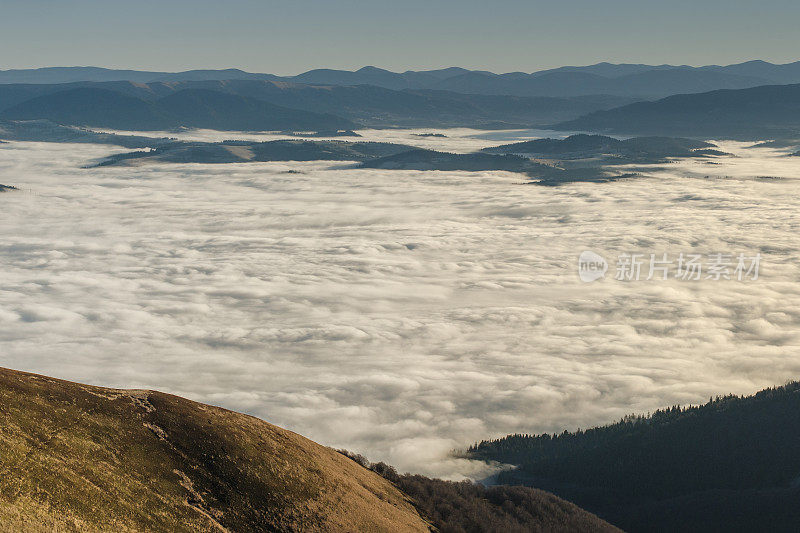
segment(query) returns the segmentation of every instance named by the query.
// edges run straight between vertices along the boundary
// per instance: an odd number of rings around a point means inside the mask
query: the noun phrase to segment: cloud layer
[[[451,477],[480,475],[481,466],[445,457],[450,449],[506,433],[556,431],[602,423],[669,404],[699,402],[714,394],[748,392],[798,376],[800,332],[800,217],[794,201],[800,191],[796,161],[778,152],[725,144],[740,157],[719,159],[719,166],[686,161],[651,171],[653,177],[607,184],[577,184],[556,188],[521,185],[516,174],[353,170],[320,162],[81,169],[87,161],[110,154],[110,147],[27,143],[0,145],[0,182],[24,190],[0,195],[0,365],[108,386],[155,388],[257,415],[332,446],[345,447],[407,470]],[[761,279],[756,282],[580,282],[576,257],[585,249],[612,259],[621,253],[762,252]],[[432,148],[456,150],[489,142],[461,130]],[[752,179],[761,175],[781,176],[781,180]]]

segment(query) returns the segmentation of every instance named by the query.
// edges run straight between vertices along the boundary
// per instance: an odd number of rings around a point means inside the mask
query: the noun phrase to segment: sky
[[[368,64],[397,71],[455,66],[499,72],[532,71],[566,65],[590,64],[602,61],[659,64],[727,64],[758,58],[778,63],[798,60],[800,3],[792,0],[767,0],[760,2],[725,0],[650,2],[638,0],[544,1],[409,0],[391,2],[383,0],[303,0],[283,1],[229,0],[225,2],[202,0],[137,1],[97,0],[0,0],[0,69],[82,65],[164,71],[176,71],[200,68],[239,68],[288,76],[314,68],[356,69]]]

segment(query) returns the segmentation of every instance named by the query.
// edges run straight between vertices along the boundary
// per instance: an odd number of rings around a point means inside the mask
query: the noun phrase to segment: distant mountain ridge
[[[784,138],[800,134],[798,84],[763,85],[759,75],[785,81],[800,77],[800,63],[777,65],[764,62],[750,62],[732,66],[686,67],[599,64],[588,67],[564,67],[534,74],[514,73],[499,75],[456,68],[398,74],[370,67],[354,72],[325,70],[311,71],[297,77],[309,83],[271,79],[238,71],[189,71],[185,81],[114,81],[55,84],[0,84],[0,119],[24,120],[45,119],[67,125],[85,125],[127,129],[167,129],[178,126],[232,130],[330,130],[360,127],[470,127],[486,129],[549,128],[575,132],[582,131],[639,135],[720,138]],[[407,84],[424,79],[440,88],[452,84],[452,89],[401,89],[378,86]],[[649,91],[652,86],[672,95],[655,101],[642,101],[631,95]],[[516,91],[560,93],[560,97],[499,95],[492,92],[510,93]],[[198,79],[216,74],[241,78],[224,80]],[[615,85],[623,84],[628,96],[613,95]],[[591,94],[571,97],[569,86]],[[713,88],[719,85],[743,85],[747,88]],[[686,73],[691,77],[691,90],[687,91]],[[328,80],[336,84],[316,84]]]
[[[277,79],[281,77],[265,74],[258,74],[248,73],[238,69],[200,70],[193,70],[176,73],[153,71],[114,69],[86,66],[88,67],[49,67],[34,69],[18,69],[0,70],[0,83],[21,83],[42,84],[65,83],[91,81],[99,82],[112,81],[131,81],[141,83],[160,81],[184,81],[200,79]]]
[[[568,131],[588,131],[643,135],[673,135],[712,138],[739,138],[750,140],[761,138],[796,138],[800,132],[800,84],[775,85],[736,90],[720,90],[697,94],[675,95],[653,102],[640,102],[605,111],[597,111],[580,118],[554,125],[553,129]]]
[[[601,94],[648,98],[657,98],[672,94],[700,92],[717,89],[737,89],[773,84],[800,83],[800,61],[780,65],[757,60],[725,66],[713,65],[698,67],[686,66],[600,63],[587,66],[568,66],[528,73],[516,72],[497,74],[491,72],[453,67],[435,70],[395,72],[371,66],[352,71],[331,69],[314,69],[295,76],[283,76],[246,72],[238,69],[196,70],[174,73],[150,71],[118,70],[89,67],[58,67],[39,69],[0,70],[0,84],[15,83],[64,83],[80,81],[132,81],[141,83],[216,80],[243,80],[282,81],[315,85],[369,85],[396,90],[444,90],[472,94],[527,96],[557,96],[562,97]]]
[[[333,114],[364,125],[413,127],[452,126],[474,126],[491,123],[501,123],[505,128],[522,127],[537,125],[541,126],[575,118],[595,110],[608,109],[636,101],[632,98],[609,96],[587,96],[570,98],[473,95],[442,91],[408,90],[399,91],[375,86],[318,86],[279,81],[239,79],[144,83],[127,81],[75,82],[64,84],[0,84],[0,112],[36,98],[60,92],[83,88],[109,90],[146,101],[154,101],[184,90],[212,91],[258,100],[282,107],[315,113]]]
[[[80,87],[32,98],[0,112],[0,120],[47,120],[60,124],[101,127],[126,130],[161,130],[181,127],[204,128],[220,130],[257,130],[261,131],[311,129],[351,129],[356,125],[349,120],[333,115],[286,108],[248,97],[201,89],[186,89],[152,100],[146,100],[111,90],[91,87]]]

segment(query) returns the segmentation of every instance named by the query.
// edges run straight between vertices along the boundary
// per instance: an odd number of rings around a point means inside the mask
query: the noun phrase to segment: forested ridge
[[[518,469],[500,474],[499,483],[528,485],[550,491],[596,513],[624,529],[639,530],[658,530],[674,516],[676,505],[684,512],[698,507],[695,514],[685,518],[685,530],[702,530],[701,521],[718,512],[711,529],[747,530],[737,526],[764,520],[777,530],[790,528],[798,513],[796,505],[778,506],[777,512],[767,511],[759,500],[795,502],[800,492],[800,383],[793,382],[743,397],[731,395],[714,398],[704,405],[688,407],[673,406],[645,416],[628,416],[612,425],[554,435],[513,435],[477,444],[467,451],[469,457],[518,465]],[[655,514],[645,525],[643,508]]]
[[[607,533],[620,532],[617,528],[575,505],[552,494],[533,488],[518,486],[486,486],[466,480],[459,482],[449,481],[411,474],[399,474],[393,467],[382,462],[372,463],[362,456],[345,450],[339,450],[342,454],[386,479],[407,495],[420,514],[440,533],[533,533],[578,532]]]

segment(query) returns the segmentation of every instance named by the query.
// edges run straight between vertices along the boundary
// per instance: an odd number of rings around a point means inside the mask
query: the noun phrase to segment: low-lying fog
[[[667,405],[705,402],[710,395],[750,392],[800,376],[800,209],[800,160],[775,151],[726,142],[722,148],[740,156],[717,158],[717,166],[691,160],[653,169],[651,177],[605,184],[575,184],[554,188],[524,185],[515,174],[335,169],[328,163],[258,163],[231,165],[176,165],[83,169],[85,163],[119,150],[103,146],[29,143],[0,144],[0,182],[23,190],[0,194],[0,365],[108,386],[158,389],[257,415],[328,445],[350,449],[410,471],[453,477],[482,475],[482,466],[446,458],[449,450],[512,432],[542,432],[585,427]],[[762,253],[758,281],[615,281],[616,256],[629,253]],[[445,131],[449,138],[412,137],[409,132],[365,132],[364,140],[405,140],[438,149],[467,150],[514,140],[477,138],[478,131]],[[577,258],[582,250],[593,250],[612,262],[605,280],[584,284],[577,276]]]

